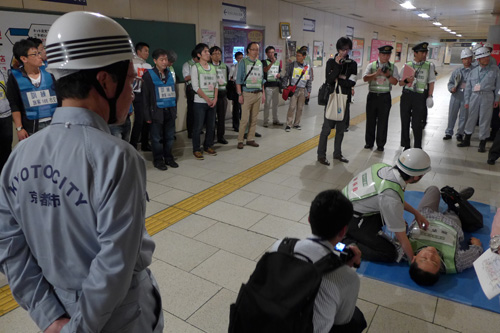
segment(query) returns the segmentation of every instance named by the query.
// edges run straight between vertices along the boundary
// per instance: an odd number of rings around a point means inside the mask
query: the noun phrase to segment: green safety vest
[[[176,82],[176,78],[175,71],[173,66],[170,66],[169,69],[172,75],[174,82],[175,84]]]
[[[417,71],[418,71],[417,77],[415,77],[415,80],[412,88],[405,87],[405,89],[412,90],[419,93],[424,93],[424,91],[427,87],[430,68],[430,62],[426,61],[421,66],[415,67],[414,63],[411,61],[406,64],[407,65],[413,68]]]
[[[223,91],[225,91],[228,79],[227,78],[227,67],[225,63],[222,62],[218,65],[213,65],[216,69],[217,74],[218,90]]]
[[[391,85],[388,78],[384,75],[378,75],[375,80],[371,80],[369,83],[369,90],[370,92],[379,93],[385,93],[390,92],[390,85]],[[371,65],[371,73],[375,73],[376,72],[378,68],[377,67],[378,61],[374,61]],[[394,66],[393,64],[389,62],[389,69],[392,73],[393,72]]]
[[[206,70],[198,63],[196,63],[197,70],[198,72],[198,76],[199,86],[202,90],[209,98],[213,99],[215,96],[215,86],[217,82],[217,73],[215,67],[209,63],[210,69]]]
[[[256,59],[255,66],[252,61],[247,58],[244,58],[245,71],[245,75],[247,75],[252,67],[253,66],[252,72],[248,76],[245,82],[246,88],[251,89],[262,89],[263,75],[263,66],[260,60]]]
[[[383,163],[377,163],[368,168],[354,177],[342,191],[345,196],[352,202],[354,202],[375,196],[389,189],[393,190],[399,195],[402,202],[404,203],[404,192],[400,184],[398,183],[381,178],[378,173],[383,167],[390,167],[390,165]],[[366,213],[363,215],[368,215],[379,212],[374,212],[372,213]]]
[[[446,267],[446,274],[456,273],[455,260],[455,256],[457,244],[457,231],[449,225],[437,220],[429,220],[430,224],[427,230],[420,230],[418,235],[410,234],[409,240],[414,252],[424,247],[431,246],[436,248],[442,255],[444,263]]]
[[[269,70],[268,69],[267,76],[267,81],[270,82],[275,82],[279,80],[275,77],[279,74],[279,62],[278,60],[274,62]]]

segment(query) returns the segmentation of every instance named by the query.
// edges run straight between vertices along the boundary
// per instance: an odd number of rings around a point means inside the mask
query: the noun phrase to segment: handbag
[[[337,121],[343,121],[345,113],[346,102],[347,100],[347,95],[342,94],[338,84],[338,82],[334,91],[330,94],[325,113],[325,118],[330,120]]]
[[[236,87],[236,82],[232,80],[229,80],[226,85],[227,97],[230,100],[237,100],[238,97]]]
[[[319,89],[318,96],[318,105],[325,106],[328,104],[330,94],[333,92],[333,87],[329,84],[326,82],[324,83],[323,83]]]
[[[302,71],[302,72],[297,81],[295,85],[291,86],[291,85],[283,89],[282,97],[284,101],[285,101],[289,100],[287,99],[293,96],[296,90],[296,87],[307,70],[309,66],[306,65]]]

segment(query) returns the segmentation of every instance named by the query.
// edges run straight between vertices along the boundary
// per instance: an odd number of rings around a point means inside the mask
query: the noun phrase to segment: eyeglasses
[[[38,53],[27,54],[27,56],[37,56],[41,57],[42,53],[40,52],[36,52]]]
[[[249,51],[259,51],[258,47],[257,49],[253,48],[255,49],[249,49]]]
[[[339,51],[349,52],[351,50],[348,48],[344,49],[340,49]]]

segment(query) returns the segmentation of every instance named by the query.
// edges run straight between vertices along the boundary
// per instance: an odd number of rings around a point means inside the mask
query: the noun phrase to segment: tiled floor
[[[157,246],[151,268],[159,282],[163,299],[166,332],[227,332],[229,306],[235,299],[241,283],[246,281],[253,270],[256,262],[275,240],[287,236],[306,237],[309,233],[307,218],[309,205],[316,194],[324,189],[341,188],[356,174],[375,162],[394,163],[401,150],[399,146],[400,132],[399,102],[392,107],[388,142],[383,153],[363,149],[365,121],[351,127],[344,139],[343,154],[351,163],[334,162],[328,168],[316,162],[316,151],[313,149],[153,236]],[[226,137],[231,144],[217,147],[218,155],[199,162],[192,157],[190,143],[185,133],[178,133],[174,152],[180,167],[162,172],[152,168],[150,153],[145,154],[148,164],[148,192],[151,199],[147,208],[148,216],[154,214],[319,134],[322,123],[322,110],[313,98],[305,109],[302,121],[302,131],[293,130],[289,133],[278,127],[262,128],[262,113],[257,131],[264,135],[257,141],[262,147],[236,150],[236,133],[228,127]],[[496,332],[500,324],[500,315],[409,290],[367,278],[362,277],[358,305],[364,313],[369,325],[367,332]],[[435,106],[429,110],[428,124],[424,135],[424,148],[432,158],[432,170],[420,183],[410,186],[409,190],[423,190],[431,184],[442,186],[449,184],[459,188],[473,185],[476,189],[474,200],[497,206],[500,189],[500,165],[490,166],[486,164],[487,155],[477,152],[478,140],[475,136],[470,148],[456,148],[456,140],[442,141],[447,121],[449,94],[445,88],[452,67],[437,68],[440,73],[435,92]],[[0,318],[0,332],[38,332],[24,310],[17,309]],[[356,87],[355,103],[351,106],[353,117],[364,113],[367,85]],[[285,120],[287,106],[279,107],[280,120]],[[330,160],[333,152],[333,140],[329,140],[328,155]],[[400,96],[401,88],[395,87],[392,97]],[[0,275],[0,286],[6,283]]]

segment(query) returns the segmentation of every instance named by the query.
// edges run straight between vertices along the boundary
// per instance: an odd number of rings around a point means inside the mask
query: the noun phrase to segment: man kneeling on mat
[[[417,209],[430,223],[427,230],[421,230],[415,220],[410,226],[410,231],[408,236],[415,255],[411,261],[409,273],[411,277],[418,285],[427,286],[434,285],[439,279],[441,273],[457,273],[473,266],[473,262],[483,253],[482,245],[479,239],[472,237],[469,242],[468,248],[461,250],[460,245],[464,239],[464,235],[461,222],[453,206],[443,213],[439,213],[440,191],[437,186],[430,186],[426,190],[422,199]],[[469,199],[475,191],[471,188],[467,188],[460,192],[462,199]]]

